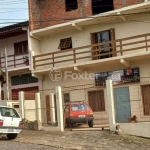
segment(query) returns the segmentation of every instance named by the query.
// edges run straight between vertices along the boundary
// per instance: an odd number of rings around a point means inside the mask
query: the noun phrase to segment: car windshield
[[[16,110],[12,108],[2,107],[0,108],[1,116],[7,117],[11,117],[20,118]]]
[[[84,111],[85,109],[85,108],[84,104],[73,104],[72,107],[72,111]]]

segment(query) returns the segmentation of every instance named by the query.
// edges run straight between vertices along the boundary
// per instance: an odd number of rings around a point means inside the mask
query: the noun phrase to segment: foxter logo
[[[50,79],[53,81],[60,81],[62,78],[62,72],[60,70],[56,69],[54,69],[56,70],[52,69],[49,74]]]

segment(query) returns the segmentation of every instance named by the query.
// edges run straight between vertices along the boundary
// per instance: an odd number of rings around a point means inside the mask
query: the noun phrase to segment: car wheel
[[[7,133],[7,138],[10,140],[17,138],[17,135],[19,134],[13,134],[9,133],[8,135]]]
[[[71,128],[72,126],[70,122],[68,120],[67,118],[66,123],[67,128]]]
[[[90,122],[88,122],[88,126],[91,127],[93,127],[93,120]]]

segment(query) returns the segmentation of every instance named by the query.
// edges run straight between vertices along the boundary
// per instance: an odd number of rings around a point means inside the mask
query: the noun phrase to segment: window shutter
[[[21,80],[21,84],[28,84],[29,82],[29,74],[23,74],[25,75],[21,75],[21,79],[19,80]]]
[[[11,78],[11,82],[12,86],[15,85],[20,85],[20,76],[14,76],[12,77]]]
[[[29,78],[29,83],[33,83],[38,82],[38,78],[36,78],[30,75]]]
[[[64,50],[67,49],[72,48],[72,39],[71,38],[67,38],[65,39],[61,39],[60,42],[58,49]]]
[[[96,37],[95,33],[91,33],[91,44],[93,44],[98,43],[96,41]],[[92,56],[96,55],[97,53],[98,52],[94,52],[92,51],[97,49],[96,45],[95,47],[92,47],[91,50]],[[92,60],[97,60],[99,58],[97,57],[92,57]]]
[[[14,54],[17,55],[21,54],[28,53],[28,41],[21,41],[23,42],[14,43]]]

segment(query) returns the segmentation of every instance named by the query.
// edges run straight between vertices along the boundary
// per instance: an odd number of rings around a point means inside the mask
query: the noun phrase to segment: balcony
[[[28,58],[29,56],[29,54],[24,54],[20,55],[7,55],[7,65],[8,71],[11,71],[9,72],[21,69],[25,69],[29,68],[29,62],[26,61],[25,63],[25,59],[23,57],[27,56]],[[5,57],[3,57],[5,56],[1,57],[1,63],[0,64],[1,66],[0,67],[3,68],[1,69],[5,71]]]
[[[102,64],[105,62],[114,63],[112,62],[122,63],[128,66],[128,62],[127,64],[126,61],[132,61],[135,59],[141,59],[145,58],[150,57],[150,33],[146,34],[144,34],[115,40],[106,42],[83,46],[66,50],[49,53],[41,54],[33,56],[33,72],[42,72],[50,70],[52,68],[56,68],[56,69],[72,67],[77,66],[81,66],[81,67],[94,64]]]

